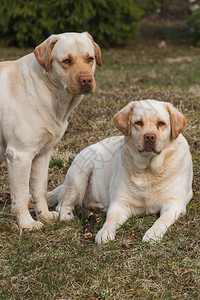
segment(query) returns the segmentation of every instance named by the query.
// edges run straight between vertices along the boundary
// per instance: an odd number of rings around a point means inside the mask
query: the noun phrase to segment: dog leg
[[[29,195],[29,179],[31,167],[32,158],[25,153],[18,151],[14,148],[8,147],[6,150],[6,155],[9,177],[10,181],[10,185],[12,204],[12,211],[16,215],[19,227],[22,228],[31,230],[36,229],[40,229],[43,225],[42,223],[33,219],[30,214],[28,209]]]
[[[78,196],[78,192],[76,186],[71,185],[73,186],[63,184],[62,187],[63,185],[62,189],[60,193],[60,197],[59,202],[56,208],[56,211],[59,212],[60,216],[60,220],[65,220],[69,221],[73,219],[74,217],[73,210]]]
[[[50,221],[59,217],[59,214],[55,211],[49,211],[46,199],[47,184],[48,176],[48,169],[51,152],[51,150],[48,151],[39,155],[35,157],[32,163],[31,173],[30,178],[30,183],[33,202],[35,204],[35,208],[36,212],[38,218],[46,221],[47,222],[52,222]]]
[[[168,228],[179,218],[180,214],[185,212],[186,210],[186,208],[178,208],[178,206],[174,207],[170,206],[167,207],[163,207],[160,213],[160,217],[153,225],[145,234],[143,237],[142,241],[144,242],[148,242],[152,243],[158,241],[160,241],[163,237]]]
[[[83,173],[83,169],[78,169],[77,164],[73,164],[68,171],[63,184],[62,183],[62,188],[60,191],[59,198],[59,202],[56,208],[56,209],[60,214],[60,219],[63,220],[69,220],[73,219],[74,215],[73,214],[74,205],[78,204],[78,205],[82,206],[84,197],[89,183],[89,178],[90,174],[85,171]]]
[[[53,190],[49,192],[47,192],[46,197],[48,207],[52,207],[58,204],[59,200],[60,193],[62,190],[63,186],[62,184]]]
[[[132,215],[131,209],[122,205],[121,206],[119,202],[112,204],[109,208],[107,214],[106,221],[103,226],[97,234],[95,238],[95,242],[98,244],[103,244],[115,239],[116,230],[123,224],[125,223],[128,218]]]
[[[74,205],[78,205],[82,206],[88,185],[90,184],[90,178],[92,174],[94,166],[94,162],[93,161],[95,157],[96,153],[89,147],[84,150],[76,157],[68,171],[66,175],[64,183],[52,191],[47,194],[47,201],[48,205],[54,204],[58,203],[56,209],[60,214],[60,220],[70,220],[74,217],[73,213]]]

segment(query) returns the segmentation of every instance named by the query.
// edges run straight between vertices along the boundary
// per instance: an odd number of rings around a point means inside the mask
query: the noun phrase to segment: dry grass
[[[55,149],[51,160],[49,174],[49,189],[53,188],[62,182],[67,170],[76,154],[90,144],[94,143],[106,137],[119,134],[112,122],[112,115],[131,100],[150,98],[172,102],[183,111],[187,118],[188,124],[184,133],[189,142],[194,162],[194,196],[188,207],[187,214],[179,219],[168,231],[162,242],[155,245],[142,244],[141,239],[146,230],[151,226],[157,217],[151,216],[133,217],[119,230],[115,241],[102,246],[96,246],[93,240],[84,240],[81,220],[76,218],[70,223],[57,222],[53,225],[45,225],[41,231],[32,233],[24,232],[20,233],[13,216],[10,211],[10,202],[7,198],[0,202],[1,211],[0,216],[0,227],[1,269],[0,274],[2,299],[138,299],[198,299],[199,282],[199,230],[200,218],[199,214],[200,158],[200,130],[199,123],[200,101],[200,56],[199,49],[182,46],[169,46],[163,49],[159,49],[156,44],[140,44],[124,49],[110,49],[103,52],[104,67],[96,72],[96,76],[98,89],[95,94],[86,97],[71,117],[69,126],[62,140]],[[0,59],[13,59],[25,54],[26,50],[7,49],[0,49]],[[0,168],[1,192],[8,192],[8,180],[5,162]],[[101,226],[106,215],[100,213],[97,217],[97,222],[94,229],[95,233]],[[170,63],[167,58],[182,58],[179,63]],[[190,60],[183,59],[190,56]]]

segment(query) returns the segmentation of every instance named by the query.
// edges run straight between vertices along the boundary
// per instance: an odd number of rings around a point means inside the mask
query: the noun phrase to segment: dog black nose
[[[143,137],[146,142],[155,142],[157,137],[156,134],[152,133],[146,133],[146,135],[145,133]]]

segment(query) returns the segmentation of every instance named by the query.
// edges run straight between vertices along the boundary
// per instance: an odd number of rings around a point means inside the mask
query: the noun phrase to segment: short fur
[[[100,244],[114,239],[117,228],[133,215],[160,213],[160,217],[143,236],[144,242],[161,240],[167,228],[175,222],[181,214],[186,212],[186,206],[192,197],[192,160],[187,141],[181,133],[186,125],[185,117],[169,103],[161,102],[154,100],[145,100],[130,103],[114,116],[114,124],[125,135],[108,138],[86,148],[76,157],[67,173],[64,183],[53,191],[47,194],[47,199],[49,206],[59,202],[56,209],[60,214],[61,220],[69,220],[73,218],[73,209],[76,204],[87,206],[97,206],[107,210],[106,222],[96,236],[96,243]]]
[[[25,56],[16,61],[0,63],[0,158],[7,160],[12,200],[12,210],[16,215],[20,228],[33,229],[41,228],[42,223],[33,219],[28,211],[29,189],[29,182],[30,184],[32,199],[34,204],[38,219],[49,221],[59,216],[57,212],[49,212],[46,200],[47,177],[49,161],[52,149],[56,145],[63,135],[68,124],[68,119],[71,113],[80,102],[84,94],[95,90],[95,82],[94,75],[96,64],[101,65],[101,50],[89,34],[85,33],[66,33],[51,36],[36,48],[33,53]],[[85,83],[81,78],[83,77],[90,80]]]

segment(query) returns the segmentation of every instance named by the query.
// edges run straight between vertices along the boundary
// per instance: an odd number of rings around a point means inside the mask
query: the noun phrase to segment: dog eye
[[[95,59],[93,57],[89,57],[88,60],[90,62],[91,62]]]
[[[157,124],[158,127],[162,127],[162,126],[166,125],[165,122],[161,121],[160,120]]]
[[[141,126],[143,126],[143,122],[142,121],[139,121],[135,122],[135,125],[143,127]]]
[[[66,64],[70,64],[71,62],[72,61],[68,58],[62,61],[62,62]]]

